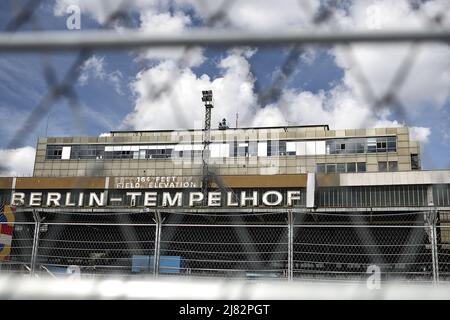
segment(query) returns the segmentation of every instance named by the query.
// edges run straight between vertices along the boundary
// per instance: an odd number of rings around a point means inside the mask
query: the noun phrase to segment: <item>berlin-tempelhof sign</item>
[[[260,196],[260,191],[254,191],[241,191],[238,195],[238,200],[233,192],[229,192],[223,193],[219,191],[212,191],[207,193],[207,199],[205,199],[203,193],[198,191],[185,192],[131,191],[125,191],[123,195],[119,197],[115,196],[109,196],[108,191],[98,192],[62,192],[40,191],[27,192],[12,192],[11,199],[11,204],[16,206],[37,207],[103,207],[114,204],[116,206],[121,205],[134,207],[138,206],[149,207],[192,207],[200,205],[205,200],[208,207],[220,207],[224,206],[229,207],[267,206],[271,207],[282,206],[292,206],[301,199],[301,190],[287,190],[284,194],[276,190],[272,190],[264,191]]]

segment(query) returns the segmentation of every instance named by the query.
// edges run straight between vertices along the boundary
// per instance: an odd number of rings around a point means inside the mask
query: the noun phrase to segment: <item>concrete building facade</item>
[[[212,130],[209,148],[210,158],[210,169],[220,176],[237,175],[276,175],[309,173],[313,172],[320,173],[387,172],[421,170],[419,143],[410,140],[408,127],[391,128],[332,130],[326,125],[317,126],[301,126]],[[42,138],[38,140],[34,171],[34,177],[89,176],[201,176],[202,169],[203,132],[199,130],[161,130],[157,131],[112,131],[108,136],[92,137],[54,137]]]

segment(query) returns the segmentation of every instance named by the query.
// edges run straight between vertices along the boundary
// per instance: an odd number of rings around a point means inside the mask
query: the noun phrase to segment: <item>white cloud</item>
[[[237,112],[242,123],[248,123],[256,105],[256,98],[253,92],[253,79],[249,71],[249,64],[245,56],[249,52],[233,50],[228,56],[221,60],[218,66],[223,72],[223,76],[213,79],[206,75],[196,76],[190,68],[181,68],[171,61],[164,61],[154,67],[139,73],[135,81],[132,85],[137,97],[134,111],[126,117],[123,126],[129,128],[141,129],[150,128],[154,129],[169,128],[202,128],[204,119],[204,108],[200,95],[201,91],[210,89],[214,90],[215,107],[212,112],[212,125],[215,126],[223,118],[227,118],[231,123]],[[164,92],[164,88],[171,88]],[[157,92],[162,92],[156,97]]]
[[[422,127],[411,127],[410,130],[410,138],[411,140],[421,142],[419,143],[424,144],[428,143],[429,137],[431,133],[431,132],[430,128]]]
[[[333,128],[354,128],[404,125],[405,119],[396,118],[397,114],[387,109],[375,110],[365,98],[357,67],[348,57],[345,50],[337,47],[330,50],[338,66],[344,70],[344,79],[329,90],[317,93],[285,89],[277,103],[266,106],[257,106],[254,83],[246,53],[233,51],[219,61],[218,66],[222,71],[222,76],[212,80],[208,75],[196,75],[191,68],[203,64],[204,58],[202,49],[192,49],[188,58],[183,50],[162,48],[142,51],[138,57],[155,61],[151,68],[141,71],[132,85],[136,97],[134,109],[123,122],[123,127],[135,129],[175,128],[180,127],[202,127],[204,112],[199,96],[200,90],[213,89],[216,101],[213,113],[213,126],[224,116],[232,123],[238,111],[241,125],[275,125],[328,123]],[[421,47],[403,86],[395,93],[406,107],[408,116],[413,116],[430,107],[438,109],[448,102],[450,93],[450,46],[428,44]],[[425,28],[424,17],[444,11],[447,0],[431,0],[421,4],[419,10],[413,10],[407,0],[361,0],[352,2],[347,10],[338,10],[331,23],[325,24],[325,28],[353,30],[370,28],[374,20],[372,8],[376,8],[376,23],[384,30],[400,27],[406,29]],[[283,4],[267,0],[247,0],[233,2],[227,9],[227,18],[232,28],[270,31],[289,28],[318,28],[310,23],[319,8],[319,1],[286,0]],[[196,16],[204,19],[216,11],[222,2],[208,2],[201,4],[195,0],[147,1],[134,0],[132,6],[139,9],[140,29],[171,33],[182,32],[193,25],[193,17],[181,9],[188,7],[193,8]],[[380,98],[389,89],[392,79],[408,52],[409,45],[353,45],[353,53],[376,95]],[[115,9],[120,1],[114,1],[106,6],[104,1],[76,2],[98,19]],[[422,128],[418,136],[425,142],[430,132],[428,128]],[[74,3],[68,0],[58,0],[61,12],[62,4]],[[181,58],[186,61],[180,65],[173,61]],[[164,90],[165,86],[173,86],[172,90]],[[310,55],[309,63],[313,62],[314,55]],[[448,17],[445,24],[450,25]],[[162,93],[155,97],[156,91]]]
[[[284,0],[281,2],[270,0],[240,0],[231,2],[226,7],[226,18],[234,28],[245,29],[268,31],[273,31],[278,29],[295,28],[301,28],[310,25],[315,13],[319,7],[319,1],[313,0]],[[223,1],[208,1],[206,2],[194,0],[178,0],[178,4],[190,4],[203,19],[215,14],[223,5]]]
[[[105,81],[109,84],[113,86],[115,90],[118,94],[123,95],[122,84],[123,76],[121,72],[117,70],[109,73],[105,69],[105,64],[104,57],[99,57],[94,55],[85,61],[81,67],[81,73],[79,77],[79,82],[81,86],[86,85],[91,78],[100,80]]]
[[[32,175],[35,156],[35,148],[28,146],[23,148],[13,149],[4,149],[0,150],[0,176],[28,176]]]
[[[149,8],[148,10],[142,11],[140,15],[140,29],[144,31],[156,32],[163,34],[172,34],[182,32],[191,26],[192,22],[190,16],[182,12],[177,11],[172,13],[166,12],[161,13]],[[201,65],[204,60],[202,48],[190,48],[188,51],[183,48],[172,48],[160,47],[158,48],[152,48],[141,51],[140,58],[143,58],[153,60],[177,60],[182,61],[184,65],[193,67]]]
[[[405,82],[395,94],[406,107],[408,112],[412,114],[430,106],[439,109],[447,102],[450,94],[450,46],[441,44],[424,44],[415,49],[417,54]],[[405,59],[410,53],[411,44],[365,45],[352,45],[353,54],[360,68],[354,64],[352,59],[348,59],[348,52],[344,47],[333,50],[337,65],[345,70],[344,82],[356,96],[361,96],[363,87],[357,73],[361,71],[367,79],[376,96],[380,98],[388,92],[394,77]],[[443,5],[443,1],[430,1],[423,5],[420,10],[414,10],[409,6],[409,1],[403,0],[392,1],[388,0],[364,0],[354,2],[349,15],[339,17],[338,22],[341,27],[352,30],[359,29],[367,29],[369,8],[373,7],[377,8],[379,24],[382,30],[403,29],[408,30],[427,29],[427,24],[424,18],[425,12]],[[432,81],[424,81],[424,79],[432,79]]]
[[[289,125],[329,124],[332,129],[402,126],[404,126],[396,121],[388,120],[389,113],[385,112],[377,115],[368,105],[358,100],[344,86],[338,86],[328,92],[322,91],[316,94],[308,91],[297,92],[292,90],[285,90],[281,97],[280,101],[275,105],[271,105],[257,112],[252,125],[264,126]],[[266,109],[270,109],[269,113]]]
[[[405,119],[395,119],[395,114],[388,109],[375,110],[363,94],[363,86],[358,75],[358,67],[348,59],[347,51],[342,48],[335,48],[330,51],[335,56],[337,65],[345,70],[342,82],[326,92],[313,93],[285,90],[278,104],[269,106],[268,110],[263,109],[255,117],[254,124],[274,125],[328,123],[334,128],[387,127],[405,125]],[[395,93],[406,109],[404,111],[409,119],[431,107],[438,110],[449,101],[450,87],[450,49],[448,45],[428,44],[420,47],[413,65],[403,85]],[[446,5],[444,1],[428,1],[417,11],[412,10],[407,1],[401,0],[393,2],[386,0],[364,0],[354,2],[347,16],[340,11],[335,22],[340,28],[353,30],[360,29],[367,29],[369,8],[375,5],[378,11],[381,29],[416,28],[426,28],[424,21],[424,13],[437,12]],[[409,45],[353,45],[353,53],[376,96],[381,98],[389,89],[395,74],[408,53]],[[429,128],[412,128],[421,142],[426,143],[431,132]]]

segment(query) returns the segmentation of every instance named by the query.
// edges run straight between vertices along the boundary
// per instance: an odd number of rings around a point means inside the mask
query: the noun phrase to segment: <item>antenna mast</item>
[[[202,178],[202,192],[204,197],[203,200],[206,205],[207,202],[208,192],[210,179],[209,176],[208,161],[209,163],[209,146],[211,142],[210,140],[211,130],[211,110],[213,106],[212,102],[213,98],[212,90],[208,90],[206,91],[202,91],[202,100],[205,106],[205,120],[203,138],[203,147],[204,145],[202,156],[203,167]]]

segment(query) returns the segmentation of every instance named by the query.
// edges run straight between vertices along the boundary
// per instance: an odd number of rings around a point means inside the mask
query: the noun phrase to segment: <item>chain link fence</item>
[[[355,214],[333,215],[316,213],[312,214],[288,211],[270,213],[222,215],[157,212],[113,213],[97,215],[75,213],[35,212],[36,222],[15,221],[10,254],[1,261],[1,271],[37,275],[66,276],[70,273],[93,278],[108,276],[132,277],[153,275],[158,276],[235,278],[240,279],[267,279],[339,281],[363,281],[375,272],[379,274],[381,281],[435,282],[448,280],[450,248],[448,242],[449,227],[435,218],[435,212],[395,214],[380,214],[370,217]],[[31,216],[28,211],[23,217]]]
[[[387,109],[397,114],[399,121],[407,120],[407,109],[399,95],[410,74],[424,43],[448,44],[450,36],[447,26],[450,3],[443,1],[438,9],[431,12],[421,9],[421,3],[415,0],[406,1],[412,11],[420,17],[422,27],[411,30],[384,30],[377,28],[361,30],[347,30],[335,20],[350,9],[347,1],[319,1],[317,6],[311,1],[297,1],[293,10],[301,12],[299,19],[311,27],[300,32],[282,28],[273,32],[241,29],[237,33],[235,15],[243,1],[223,1],[216,5],[209,5],[203,1],[186,1],[187,5],[198,11],[201,18],[199,23],[182,33],[171,33],[145,32],[136,25],[136,16],[142,4],[138,1],[122,0],[112,4],[100,1],[99,7],[103,6],[105,16],[98,30],[82,29],[78,32],[46,32],[42,18],[36,13],[45,1],[26,1],[22,3],[13,0],[8,8],[11,19],[3,25],[3,30],[0,34],[0,53],[23,52],[32,53],[42,57],[43,77],[48,86],[47,91],[6,144],[8,149],[23,146],[42,122],[47,118],[53,107],[59,101],[66,99],[72,113],[71,122],[84,133],[80,98],[75,89],[84,64],[99,50],[128,50],[137,56],[142,50],[166,48],[178,48],[182,54],[174,59],[175,65],[181,68],[188,66],[190,53],[200,48],[223,48],[248,47],[259,48],[276,47],[288,52],[275,69],[279,70],[268,85],[262,85],[255,76],[254,90],[260,107],[279,102],[283,92],[308,50],[320,46],[327,48],[339,47],[349,65],[356,69],[354,73],[366,102],[374,110],[380,111]],[[385,44],[405,44],[408,50],[395,72],[386,91],[380,94],[375,91],[371,82],[354,53],[358,45],[368,43],[381,46]],[[163,84],[146,83],[149,88],[147,100],[152,101],[174,91],[179,77],[174,74]],[[58,81],[57,71],[51,62],[50,54],[62,51],[77,52],[77,56]],[[185,127],[191,127],[192,123],[186,123],[185,112],[176,98],[170,104],[177,121]],[[140,59],[135,59],[145,71],[149,67]]]
[[[185,212],[154,212],[89,214],[37,212],[18,215],[15,222],[10,224],[12,235],[9,253],[1,256],[0,272],[38,276],[65,277],[69,274],[93,278],[112,276],[139,277],[144,275],[190,277],[205,277],[259,279],[352,281],[365,279],[378,270],[382,281],[392,280],[436,282],[449,280],[450,272],[450,223],[444,213],[435,218],[432,212],[415,213],[341,214],[282,212],[269,211],[265,213],[190,214]],[[125,50],[137,57],[142,50],[166,47],[179,48],[182,53],[174,62],[178,68],[187,67],[190,54],[198,48],[240,48],[249,46],[260,49],[276,47],[285,51],[284,57],[276,67],[278,71],[268,85],[263,85],[255,78],[254,88],[259,108],[279,101],[307,51],[318,46],[340,49],[348,65],[352,67],[361,92],[371,109],[380,112],[387,109],[395,113],[400,121],[405,120],[408,109],[399,96],[425,43],[449,45],[450,34],[446,26],[450,2],[446,2],[433,14],[422,16],[426,27],[410,31],[368,30],[343,30],[334,21],[342,9],[342,1],[321,1],[317,9],[308,8],[306,1],[298,1],[298,5],[309,17],[313,31],[293,32],[287,30],[274,32],[241,30],[237,32],[227,26],[232,25],[232,8],[237,1],[224,1],[214,10],[207,10],[200,25],[182,34],[143,34],[139,28],[133,28],[135,9],[132,1],[121,1],[115,9],[109,11],[99,30],[55,33],[44,31],[36,12],[43,1],[34,0],[19,3],[0,34],[0,54],[26,52],[40,57],[43,78],[48,87],[26,117],[4,144],[9,149],[24,146],[59,101],[66,100],[72,113],[69,121],[83,133],[83,110],[76,89],[84,64],[99,50]],[[403,43],[408,49],[391,79],[386,79],[387,89],[380,93],[375,91],[355,52],[359,44],[379,45]],[[155,100],[174,91],[179,78],[174,74],[163,83],[148,83],[148,100]],[[62,51],[77,53],[71,64],[61,76],[52,63],[51,54]],[[169,105],[182,127],[191,127],[177,99]],[[421,5],[416,0],[410,0],[410,5],[415,8]],[[149,67],[144,62],[140,62],[142,71]],[[96,176],[98,169],[93,168],[89,175]],[[122,33],[115,32],[116,25],[123,28]],[[8,223],[0,222],[2,229]],[[0,163],[1,169],[8,163]]]

